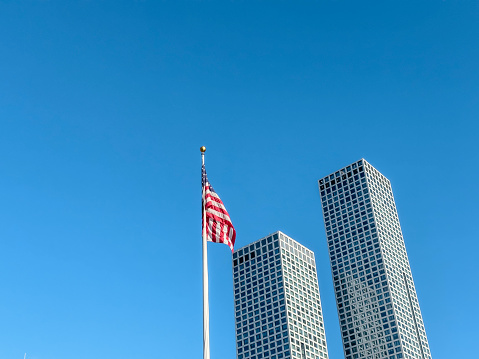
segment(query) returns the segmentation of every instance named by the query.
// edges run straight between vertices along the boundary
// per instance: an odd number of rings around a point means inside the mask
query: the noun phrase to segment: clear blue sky
[[[205,144],[208,177],[228,208],[237,230],[237,246],[242,246],[279,229],[315,251],[330,359],[343,358],[317,183],[318,178],[363,157],[391,180],[433,357],[437,359],[470,358],[477,354],[479,275],[478,264],[479,86],[479,3],[475,1],[105,1],[40,1],[0,0],[0,279],[0,359],[51,359],[199,358],[202,354],[200,146]],[[227,246],[210,244],[211,345],[212,359],[235,358],[235,350],[231,255]]]

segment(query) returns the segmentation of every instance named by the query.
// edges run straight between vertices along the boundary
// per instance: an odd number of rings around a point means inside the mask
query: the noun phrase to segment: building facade
[[[233,271],[237,359],[323,359],[328,358],[314,253],[281,232],[277,232],[235,251],[233,255]]]
[[[401,230],[391,187],[390,181],[363,159],[319,180],[319,186],[327,238],[344,352],[346,359],[364,358],[369,359],[430,359],[431,355]]]

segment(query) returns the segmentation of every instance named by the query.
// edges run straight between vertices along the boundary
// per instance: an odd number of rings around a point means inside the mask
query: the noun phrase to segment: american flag
[[[206,212],[206,237],[208,241],[227,244],[233,252],[234,246],[236,233],[228,213],[221,200],[214,190],[210,183],[209,183],[204,165],[203,164],[202,169],[203,208]],[[205,225],[203,220],[203,229]]]

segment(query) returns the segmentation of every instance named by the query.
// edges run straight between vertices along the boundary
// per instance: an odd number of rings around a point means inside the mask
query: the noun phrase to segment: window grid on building
[[[314,256],[312,252],[281,232],[277,232],[235,251],[233,255],[233,270],[237,355],[238,359],[319,359],[328,358]]]
[[[371,359],[387,358],[392,359],[427,359],[431,358],[421,314],[400,227],[391,187],[389,181],[368,163],[363,159],[319,180],[319,185],[338,311],[343,342],[343,347],[346,359],[366,358]]]

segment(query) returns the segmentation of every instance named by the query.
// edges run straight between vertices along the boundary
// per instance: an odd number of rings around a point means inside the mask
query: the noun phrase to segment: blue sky
[[[317,183],[317,179],[363,157],[391,180],[433,358],[470,358],[476,351],[478,308],[477,232],[479,107],[479,9],[478,1],[98,1],[2,1],[0,8],[0,192],[0,359],[27,358],[35,359],[128,358],[193,358],[202,356],[200,146],[205,145],[208,176],[230,212],[237,231],[237,248],[279,230],[315,251],[330,359],[343,357]],[[235,358],[235,347],[231,255],[227,246],[210,244],[211,358]]]

